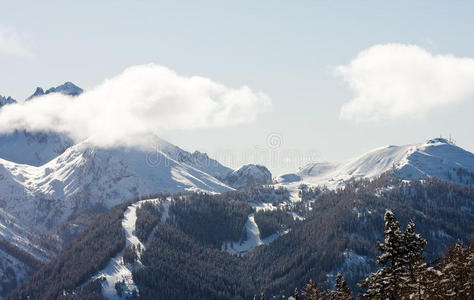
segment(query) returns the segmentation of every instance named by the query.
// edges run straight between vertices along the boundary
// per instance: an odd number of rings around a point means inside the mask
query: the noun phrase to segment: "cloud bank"
[[[342,106],[340,113],[340,119],[359,121],[374,121],[395,119],[404,117],[415,118],[422,118],[431,110],[464,101],[472,100],[474,96],[474,58],[460,58],[450,55],[434,55],[416,45],[392,44],[377,45],[359,53],[356,58],[347,65],[336,67],[336,74],[343,77],[355,94],[354,98]]]
[[[13,57],[11,56],[22,57],[26,57],[31,56],[31,54],[27,47],[24,44],[19,34],[15,31],[11,29],[0,26],[0,56],[6,56]]]
[[[157,135],[164,130],[180,129],[185,130],[210,127],[225,127],[254,121],[258,115],[266,110],[271,104],[269,97],[260,92],[255,92],[245,86],[238,89],[231,89],[210,79],[196,76],[184,77],[169,69],[155,64],[132,66],[116,76],[106,80],[98,86],[75,97],[54,93],[35,98],[24,103],[4,106],[0,111],[0,133],[9,133],[17,129],[25,129],[29,131],[52,131],[64,133],[78,142],[86,139],[93,144],[100,147],[133,146],[150,146],[150,136]]]

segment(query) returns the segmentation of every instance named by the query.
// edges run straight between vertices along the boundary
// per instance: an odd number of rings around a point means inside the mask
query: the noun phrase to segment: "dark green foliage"
[[[387,211],[384,216],[385,222],[385,228],[384,232],[385,238],[385,243],[377,242],[378,249],[382,253],[377,259],[378,264],[382,266],[383,268],[372,274],[364,280],[361,286],[368,289],[361,296],[373,299],[389,299],[394,300],[400,298],[403,285],[405,284],[403,278],[407,271],[407,266],[410,261],[409,256],[412,256],[408,251],[405,241],[409,239],[400,231],[400,225],[391,211]],[[421,255],[425,247],[416,250],[421,250],[421,254],[417,251],[415,256]]]
[[[27,252],[8,242],[5,239],[1,238],[0,241],[0,249],[6,252],[16,258],[20,261],[23,262],[33,270],[35,271],[44,265],[44,263],[33,256]]]
[[[277,188],[270,186],[254,186],[242,191],[231,191],[218,195],[214,195],[215,198],[223,199],[225,201],[231,201],[253,202],[272,203],[275,207],[284,202],[288,202],[290,197],[288,190],[281,187]]]
[[[142,259],[144,267],[133,274],[134,280],[140,289],[140,297],[146,299],[251,299],[254,289],[251,278],[245,274],[245,262],[243,258],[235,257],[219,250],[205,247],[179,230],[166,223],[160,223],[143,254]]]
[[[311,278],[309,282],[309,283],[306,284],[302,292],[302,296],[303,296],[305,300],[322,300],[326,298],[326,294],[323,289],[318,286]]]
[[[123,256],[123,260],[125,264],[129,265],[133,265],[136,261],[138,257],[136,247],[133,245],[128,245],[124,250]]]
[[[471,240],[465,248],[461,241],[458,241],[455,246],[451,248],[435,267],[438,272],[437,275],[432,275],[435,272],[430,272],[431,278],[427,278],[428,285],[426,289],[427,299],[473,299],[474,295],[474,240]]]
[[[474,227],[474,214],[472,210],[474,203],[474,186],[464,186],[435,179],[407,183],[386,174],[375,180],[362,180],[349,182],[344,189],[325,192],[313,203],[305,221],[296,223],[287,234],[282,236],[266,247],[260,247],[247,255],[251,266],[250,273],[258,280],[256,287],[263,287],[267,294],[290,294],[290,287],[301,286],[311,278],[324,287],[329,287],[332,282],[327,280],[326,274],[334,272],[343,265],[342,272],[352,290],[357,291],[356,283],[377,268],[375,258],[378,252],[374,241],[383,239],[384,214],[387,209],[391,209],[403,224],[407,224],[411,217],[417,225],[417,231],[428,240],[425,255],[430,262],[444,252],[447,245],[455,243],[458,238],[467,240],[473,237]],[[354,254],[365,259],[365,263],[344,266],[348,249]]]
[[[384,239],[384,213],[389,208],[395,213],[402,224],[407,224],[411,217],[417,225],[417,230],[428,240],[425,255],[429,261],[444,253],[446,245],[454,243],[458,238],[465,240],[473,237],[474,227],[473,221],[474,186],[463,186],[434,179],[406,183],[388,174],[374,180],[350,181],[344,189],[333,191],[326,191],[298,208],[304,213],[307,220],[291,223],[289,232],[267,246],[258,247],[243,257],[234,257],[220,250],[223,241],[240,240],[245,223],[252,210],[248,203],[259,202],[279,203],[287,197],[287,193],[278,189],[264,188],[213,195],[193,194],[176,196],[174,203],[170,205],[168,223],[156,222],[155,213],[139,213],[138,225],[144,233],[142,237],[144,242],[157,227],[147,244],[147,250],[142,253],[143,269],[135,271],[134,278],[140,289],[140,296],[146,299],[248,299],[263,291],[268,299],[277,296],[293,294],[292,287],[303,287],[311,277],[322,289],[337,283],[336,272],[343,273],[349,287],[356,291],[355,283],[377,269],[376,259],[377,249],[375,241]],[[54,291],[50,298],[54,299],[58,290],[53,283],[68,291],[80,285],[75,278],[72,284],[69,269],[89,270],[89,261],[97,261],[87,248],[84,255],[67,248],[45,270],[44,274],[34,276],[32,281],[12,295],[16,296],[49,291]],[[408,292],[420,286],[429,286],[440,277],[435,269],[419,263],[413,272],[424,272],[420,281],[414,281],[404,274],[400,280],[411,287]],[[107,234],[90,227],[72,245],[93,242],[107,249],[117,241],[110,242],[109,238],[117,239],[117,234]],[[286,216],[277,212],[274,216],[265,214],[256,217],[262,228],[262,236],[284,225]],[[410,224],[404,232],[410,233],[414,248],[422,244]],[[346,265],[350,255],[361,258],[360,262]],[[418,254],[406,259],[413,262],[421,260]],[[67,256],[71,263],[59,258]],[[295,209],[291,204],[284,210]],[[279,219],[282,223],[277,225],[273,221]],[[409,240],[403,239],[403,243],[410,244]],[[457,274],[466,274],[459,271],[453,272]],[[306,209],[309,202],[312,209]]]
[[[304,184],[303,184],[299,186],[300,191],[298,192],[300,199],[304,202],[315,200],[322,194],[323,190],[322,188],[318,187],[310,187]]]
[[[160,221],[162,213],[162,209],[161,205],[151,202],[145,202],[139,206],[136,210],[137,219],[136,222],[136,235],[142,242],[146,242],[153,229]]]
[[[263,239],[275,233],[281,232],[293,226],[295,222],[292,215],[290,215],[287,211],[280,209],[275,210],[271,211],[260,210],[254,214],[255,221],[258,226],[260,233],[260,237]]]
[[[102,295],[102,288],[101,284],[103,279],[99,278],[86,284],[81,290],[73,294],[68,294],[61,297],[61,299],[76,300],[104,300],[108,299],[106,298]]]
[[[244,228],[245,223],[248,219],[248,215],[252,210],[248,203],[239,201],[227,201],[218,196],[199,193],[195,193],[184,196],[176,197],[174,201],[170,204],[169,211],[170,222],[182,231],[203,244],[215,248],[220,249],[224,241],[232,240],[237,241],[246,238]]]
[[[474,275],[472,271],[474,267],[474,244],[472,239],[468,247],[464,248],[462,242],[458,241],[455,247],[451,249],[445,257],[434,264],[434,267],[427,267],[422,255],[426,242],[422,237],[414,232],[414,224],[411,220],[404,234],[399,231],[399,225],[390,211],[385,214],[385,244],[378,243],[381,254],[378,258],[378,262],[383,267],[363,280],[362,286],[367,287],[367,291],[363,293],[362,297],[378,300],[394,299],[471,299],[474,294]]]
[[[110,259],[124,248],[125,244],[125,235],[121,226],[121,221],[125,210],[134,200],[115,207],[106,213],[100,216],[89,226],[50,263],[41,268],[38,272],[34,274],[30,281],[25,284],[20,288],[12,292],[6,299],[51,299],[64,299],[63,294],[67,295],[71,295],[76,289],[98,271],[104,268]]]
[[[115,284],[115,288],[116,292],[119,297],[122,297],[123,292],[123,288],[124,282],[122,281],[120,282],[116,282]]]
[[[330,299],[333,300],[350,300],[354,299],[354,298],[347,284],[341,274],[338,274],[336,279],[335,288],[336,289],[328,291]]]

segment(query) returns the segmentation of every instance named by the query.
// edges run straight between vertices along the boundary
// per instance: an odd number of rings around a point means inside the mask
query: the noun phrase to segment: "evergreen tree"
[[[440,282],[442,292],[446,299],[472,299],[474,288],[474,253],[472,246],[464,249],[462,241],[458,241],[453,249],[449,251],[446,257],[441,264],[441,268],[442,278]]]
[[[351,292],[347,284],[341,274],[338,274],[336,280],[335,286],[335,290],[331,291],[329,291],[330,298],[333,300],[348,300],[353,299],[352,293]]]
[[[299,293],[298,288],[295,288],[294,293],[294,298],[295,300],[299,300]]]
[[[327,298],[324,292],[311,278],[308,284],[307,283],[302,293],[302,296],[303,294],[305,300],[319,300]]]
[[[423,253],[425,249],[427,241],[415,232],[415,226],[414,221],[410,220],[404,233],[403,237],[403,241],[406,248],[406,264],[407,262],[406,274],[403,279],[403,296],[404,296],[410,299],[422,299],[428,282],[425,282],[426,276],[424,276],[427,271],[427,266],[424,260]]]
[[[362,294],[363,297],[367,297],[371,299],[387,299],[392,300],[399,299],[398,295],[402,286],[402,277],[404,274],[404,265],[408,263],[407,254],[407,250],[404,244],[404,236],[400,229],[400,225],[391,211],[387,210],[384,217],[385,223],[385,228],[384,232],[385,238],[385,243],[377,242],[377,245],[381,254],[377,259],[378,264],[384,267],[383,268],[367,277],[360,286],[367,288],[366,292]]]

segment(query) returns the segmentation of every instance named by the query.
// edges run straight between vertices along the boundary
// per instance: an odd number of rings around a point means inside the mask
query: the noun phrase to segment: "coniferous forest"
[[[133,272],[133,279],[140,292],[139,297],[143,299],[276,299],[351,299],[355,297],[371,299],[471,299],[473,277],[473,211],[474,187],[455,184],[435,179],[405,182],[387,173],[374,180],[355,180],[347,183],[344,189],[329,191],[323,187],[315,189],[302,186],[300,195],[304,195],[304,201],[288,205],[286,191],[269,186],[215,195],[196,193],[173,195],[155,195],[149,198],[171,199],[167,210],[157,202],[146,202],[137,209],[136,234],[146,246],[145,250],[131,247],[124,250],[124,261],[134,265],[140,250],[142,265]],[[50,263],[41,267],[31,280],[11,293],[7,299],[56,299],[77,298],[100,299],[100,278],[93,281],[88,279],[106,264],[108,260],[124,248],[124,236],[120,223],[127,206],[139,200],[135,198],[102,215],[70,244]],[[282,235],[270,244],[260,246],[243,255],[230,255],[222,245],[229,240],[237,243],[247,240],[245,225],[249,214],[254,214],[262,238],[277,233]],[[258,207],[271,205],[279,209],[255,211],[256,202]]]

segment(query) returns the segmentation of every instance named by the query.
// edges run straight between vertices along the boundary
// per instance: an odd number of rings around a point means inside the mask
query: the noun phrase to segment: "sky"
[[[32,94],[37,86],[47,88],[71,81],[89,92],[80,106],[53,97],[42,103],[0,112],[0,131],[16,127],[49,129],[58,127],[77,138],[90,134],[103,143],[106,134],[114,131],[103,146],[112,146],[126,139],[134,144],[143,143],[143,138],[133,138],[151,128],[163,138],[189,151],[197,150],[208,153],[230,167],[236,168],[245,163],[263,163],[275,174],[294,172],[308,162],[345,160],[380,146],[417,143],[435,137],[451,135],[459,146],[473,153],[474,105],[474,34],[473,3],[468,1],[346,1],[7,1],[0,0],[0,94],[22,100]],[[115,101],[113,113],[98,113],[110,108],[111,101]],[[105,122],[115,129],[103,130]],[[124,126],[135,120],[136,126]],[[58,114],[65,115],[58,124]]]

